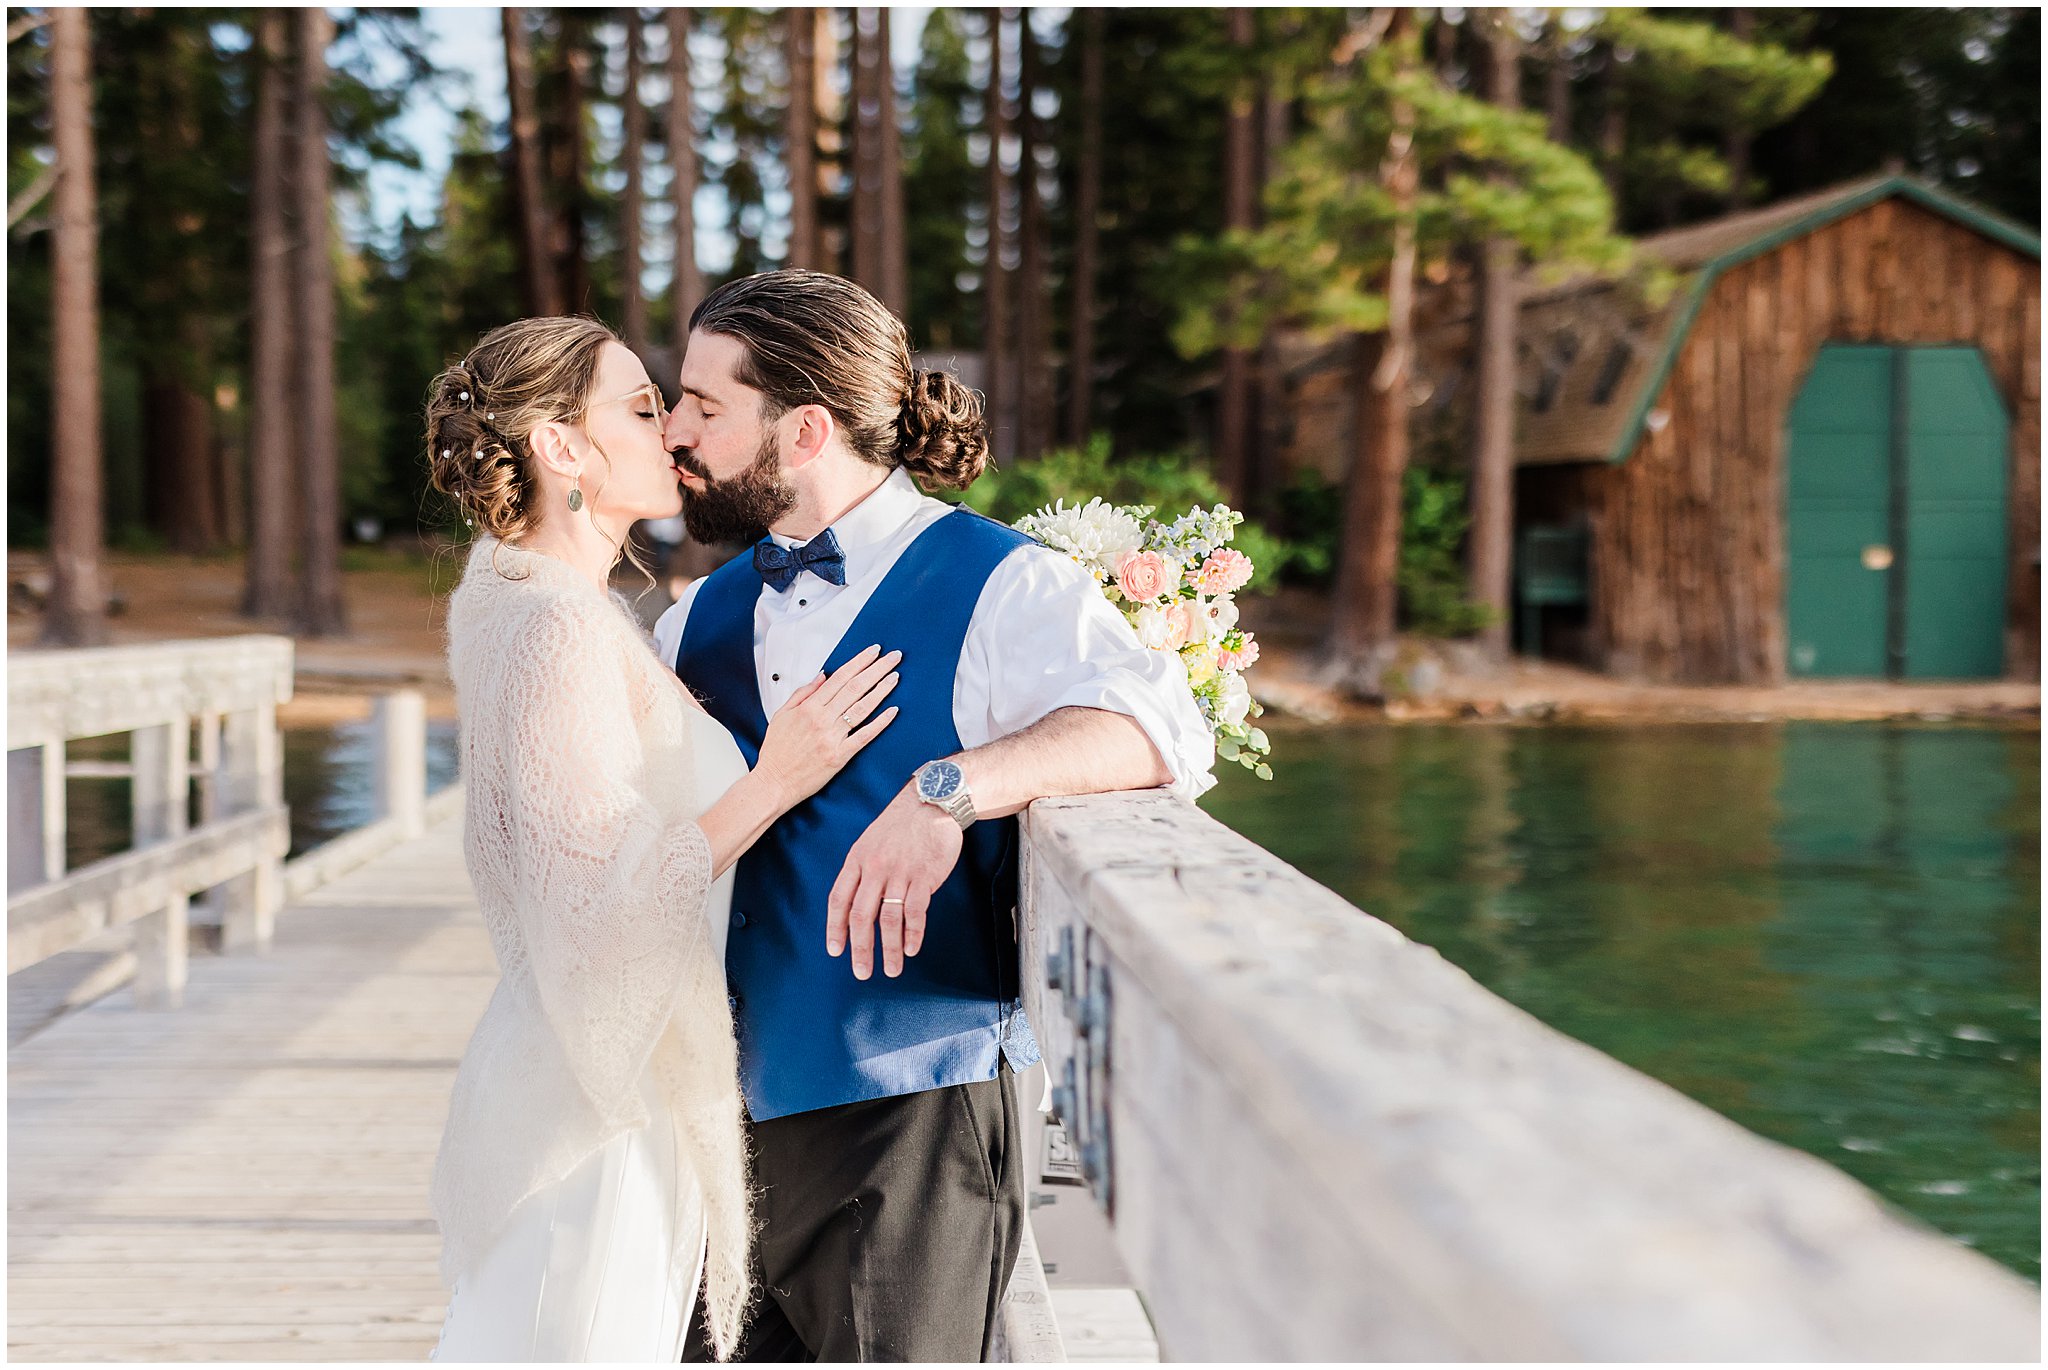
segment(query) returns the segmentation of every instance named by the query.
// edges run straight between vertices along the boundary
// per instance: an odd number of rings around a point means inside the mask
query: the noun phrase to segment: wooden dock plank
[[[59,1020],[13,1048],[9,1064],[9,1358],[19,1361],[423,1360],[435,1342],[445,1304],[436,1268],[440,1245],[425,1195],[455,1065],[497,978],[465,876],[455,819],[292,905],[279,920],[275,950],[264,956],[195,958],[184,1008],[173,1012],[138,1012],[124,990]]]
[[[195,958],[181,1010],[138,1012],[125,989],[52,1021],[10,1049],[8,1357],[17,1361],[422,1361],[436,1342],[445,1305],[436,1267],[441,1246],[425,1194],[456,1064],[497,977],[469,889],[454,818],[286,908],[269,955]],[[1136,1296],[1056,1290],[1060,1328],[1094,1360],[1157,1359]]]

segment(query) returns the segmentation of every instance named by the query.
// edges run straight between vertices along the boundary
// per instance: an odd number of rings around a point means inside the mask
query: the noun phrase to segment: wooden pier
[[[440,1238],[426,1208],[426,1186],[457,1058],[497,979],[462,865],[458,818],[297,901],[279,921],[269,954],[193,958],[181,1010],[137,1010],[125,991],[66,1017],[12,1050],[9,1062],[9,1355],[14,1360],[422,1360],[434,1344],[446,1300],[436,1271]]]
[[[1460,972],[1181,801],[1147,793],[1041,801],[1023,822],[1023,984],[1084,1187],[1061,1188],[1028,1242],[1002,1326],[1010,1360],[2033,1360],[2039,1355],[2039,1290],[1978,1254],[1895,1215],[1841,1172],[1756,1136],[1504,1004]],[[422,802],[409,742],[381,766],[382,818],[280,869],[131,861],[140,894],[124,894],[104,863],[56,876],[99,901],[75,919],[38,885],[12,894],[9,914],[52,949],[138,922],[150,943],[137,983],[25,1034],[9,1055],[9,1357],[20,1361],[423,1360],[446,1308],[426,1190],[455,1066],[498,977],[462,862],[458,790]],[[225,955],[183,955],[186,901],[242,919],[263,900],[216,898],[206,877],[279,890],[286,902],[259,939],[221,934]],[[137,823],[151,850],[196,853],[209,828]],[[418,710],[398,701],[380,712],[389,733],[416,731]],[[61,745],[68,723],[29,744],[61,763]],[[163,769],[161,736],[141,756]]]

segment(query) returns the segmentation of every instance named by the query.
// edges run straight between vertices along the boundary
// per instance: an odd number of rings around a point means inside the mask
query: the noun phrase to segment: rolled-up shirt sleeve
[[[1000,564],[983,591],[968,630],[955,697],[955,721],[963,743],[970,748],[1019,731],[1061,707],[1089,707],[1127,715],[1139,723],[1172,773],[1171,792],[1192,801],[1214,785],[1215,741],[1193,698],[1179,654],[1146,649],[1091,575],[1062,554],[1033,545],[1018,550]]]

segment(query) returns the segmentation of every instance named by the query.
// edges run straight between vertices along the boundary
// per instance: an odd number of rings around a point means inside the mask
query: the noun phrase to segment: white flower
[[[1134,617],[1133,626],[1142,645],[1147,648],[1156,650],[1165,648],[1170,632],[1165,613],[1159,608],[1148,606],[1139,609]]]
[[[1235,628],[1239,620],[1239,612],[1230,594],[1216,596],[1206,604],[1206,613],[1212,638],[1218,638]]]
[[[1223,673],[1217,712],[1218,720],[1226,726],[1234,726],[1243,722],[1248,713],[1251,702],[1251,695],[1241,675],[1235,671]]]
[[[1016,522],[1017,529],[1095,570],[1099,577],[1113,576],[1120,561],[1143,545],[1143,530],[1137,518],[1097,497],[1084,506],[1069,509],[1062,501]]]

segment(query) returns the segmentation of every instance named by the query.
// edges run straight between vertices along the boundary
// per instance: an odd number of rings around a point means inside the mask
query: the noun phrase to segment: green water
[[[1622,727],[1386,726],[1291,732],[1275,737],[1276,780],[1264,784],[1232,767],[1204,808],[1417,941],[1433,946],[1500,996],[1762,1134],[1827,1159],[1897,1206],[2037,1280],[2040,1266],[2039,732],[2033,730],[1923,725],[1788,723]]]

